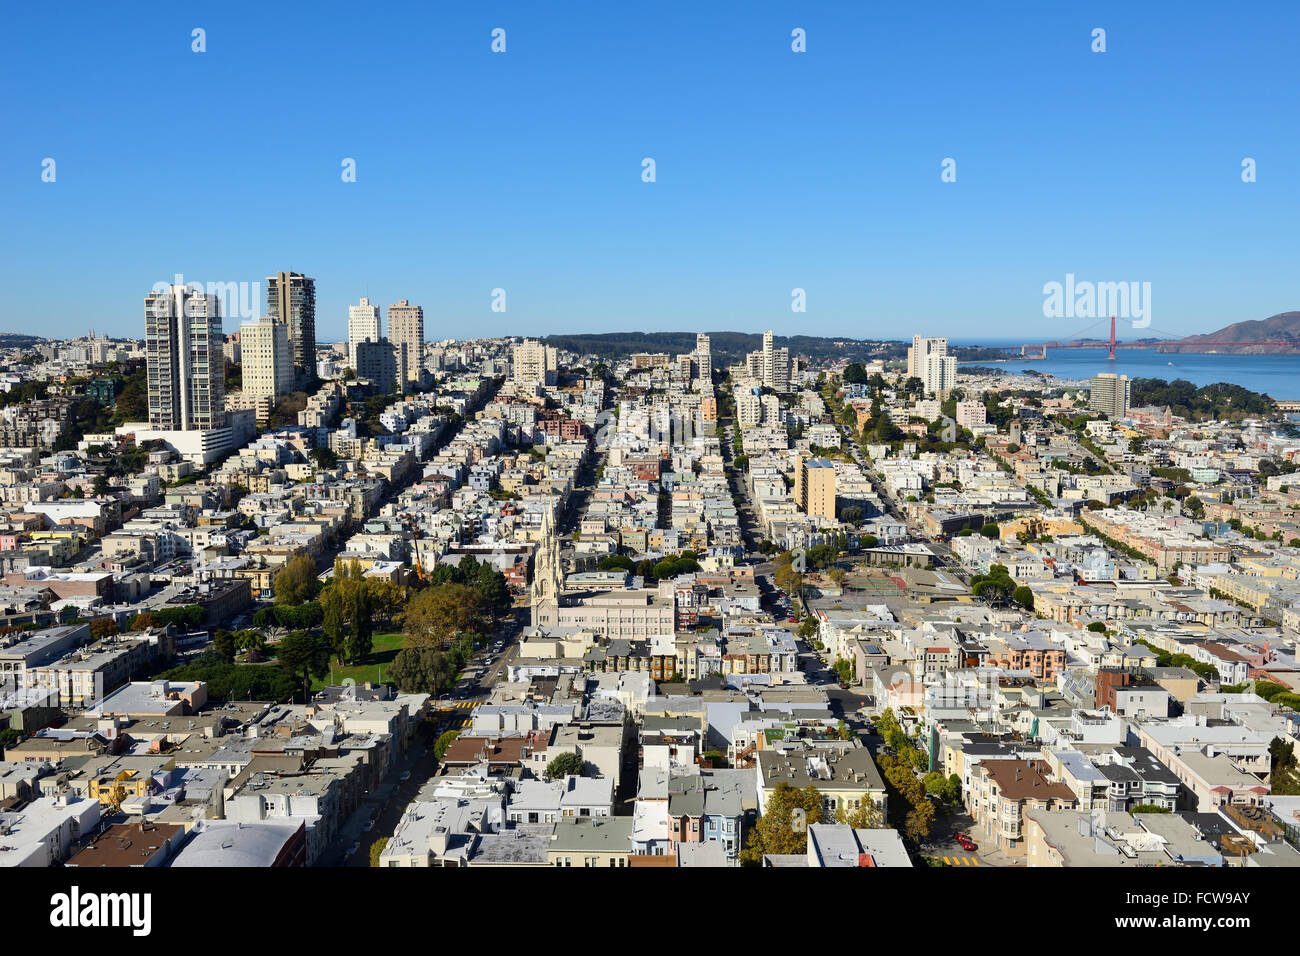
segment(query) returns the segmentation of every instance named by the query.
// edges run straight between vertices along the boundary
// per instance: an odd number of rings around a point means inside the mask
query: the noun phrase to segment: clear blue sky
[[[319,340],[344,338],[347,305],[364,294],[386,306],[402,297],[424,305],[428,338],[581,331],[726,329],[902,338],[916,331],[962,338],[1063,337],[1087,323],[1042,318],[1043,284],[1073,273],[1083,280],[1152,282],[1153,328],[1186,335],[1299,307],[1296,212],[1300,191],[1300,86],[1294,67],[1300,5],[1154,2],[902,3],[621,2],[431,3],[168,3],[10,5],[0,166],[0,330],[142,335],[142,298],[157,281],[259,281],[282,268],[317,278]],[[507,53],[489,51],[493,27],[507,30]],[[790,311],[791,288],[807,290],[807,313]],[[206,29],[207,53],[191,53],[191,28]],[[507,289],[507,313],[489,311],[493,288]],[[807,30],[807,53],[790,52],[792,28]],[[1090,52],[1092,28],[1106,29],[1107,53]],[[340,181],[342,158],[356,158],[357,183]],[[1257,160],[1258,182],[1241,182],[1242,158]],[[939,181],[943,158],[957,160],[957,182]],[[641,182],[642,157],[656,159],[657,182]],[[57,182],[41,182],[43,158],[56,159]]]

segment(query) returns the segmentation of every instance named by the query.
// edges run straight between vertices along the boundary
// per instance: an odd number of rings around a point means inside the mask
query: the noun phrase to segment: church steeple
[[[532,608],[532,622],[534,626],[552,626],[558,623],[558,611],[562,581],[558,536],[555,531],[552,513],[548,511],[544,515],[536,556],[531,600]]]

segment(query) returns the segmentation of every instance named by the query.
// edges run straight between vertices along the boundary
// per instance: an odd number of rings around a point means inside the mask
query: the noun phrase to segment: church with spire
[[[552,514],[548,510],[544,517],[536,555],[531,594],[532,626],[553,627],[559,624],[560,595],[563,588],[563,577],[559,547],[559,537],[555,530]]]
[[[566,589],[560,549],[560,539],[551,514],[547,513],[544,519],[535,557],[531,594],[532,626],[536,628],[580,628],[592,631],[605,640],[620,639],[644,639],[675,633],[676,597],[671,581],[656,587],[621,587]]]

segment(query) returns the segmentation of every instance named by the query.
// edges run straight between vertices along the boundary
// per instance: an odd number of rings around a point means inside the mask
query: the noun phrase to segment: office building
[[[380,307],[376,304],[372,304],[368,298],[362,297],[358,304],[349,306],[348,327],[348,356],[354,367],[357,360],[357,347],[361,342],[377,342],[382,337],[382,319]]]
[[[1117,419],[1127,417],[1131,395],[1131,383],[1127,376],[1110,373],[1102,373],[1092,378],[1088,408],[1106,415],[1109,419]]]
[[[316,360],[315,279],[297,273],[280,272],[267,278],[267,313],[269,317],[286,325],[297,376],[302,379],[315,378]]]
[[[422,307],[410,305],[408,300],[402,299],[398,303],[390,305],[388,311],[389,339],[397,350],[400,377],[404,382],[419,381],[423,358],[424,336],[424,321]]]
[[[169,431],[191,431],[225,427],[224,343],[218,297],[187,286],[173,285],[165,292],[153,292],[145,298],[145,339],[149,424],[153,429]]]

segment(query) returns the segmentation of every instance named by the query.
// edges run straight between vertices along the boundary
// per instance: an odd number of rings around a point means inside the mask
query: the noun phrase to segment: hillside
[[[1161,344],[1157,351],[1169,353],[1205,353],[1210,352],[1240,354],[1300,354],[1300,311],[1290,311],[1262,320],[1251,320],[1234,323],[1215,332],[1187,337],[1175,342]]]
[[[30,348],[38,344],[48,341],[46,338],[24,333],[0,332],[0,350],[15,348]]]
[[[613,359],[637,352],[664,352],[674,356],[692,351],[696,341],[696,332],[615,332],[603,333],[553,335],[542,337],[545,344],[583,354],[594,354],[603,359]],[[792,355],[819,360],[840,358],[857,361],[906,357],[906,343],[799,335],[795,336],[774,336],[775,348],[788,347]],[[724,332],[708,332],[715,366],[740,360],[747,352],[761,350],[762,334]]]

